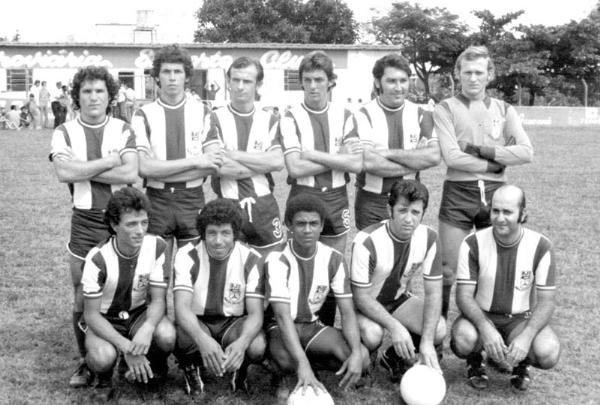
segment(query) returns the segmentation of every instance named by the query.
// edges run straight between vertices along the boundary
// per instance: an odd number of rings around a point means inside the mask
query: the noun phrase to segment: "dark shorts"
[[[382,304],[386,310],[390,313],[393,313],[414,295],[410,292],[406,291],[403,293],[396,299],[394,301],[383,304]]]
[[[508,343],[508,339],[511,333],[520,325],[527,322],[531,315],[530,311],[518,314],[496,314],[487,312],[483,312],[496,328],[506,343]],[[462,314],[456,319],[458,320],[464,318]]]
[[[146,193],[152,205],[151,210],[148,232],[166,238],[175,237],[179,246],[199,238],[199,233],[196,228],[196,222],[198,214],[205,205],[204,194],[201,186],[199,187],[184,189],[161,189],[147,188]]]
[[[505,183],[488,181],[483,182],[485,191],[485,200],[488,205],[483,205],[481,191],[477,181],[444,181],[443,190],[439,214],[440,220],[458,228],[466,230],[470,230],[474,227],[479,229],[491,226],[489,214],[489,209],[493,193]]]
[[[281,243],[283,238],[283,232],[279,208],[275,197],[271,194],[260,197],[256,197],[253,203],[246,200],[238,201],[233,200],[239,203],[244,213],[244,222],[242,227],[243,241],[254,247],[264,248],[277,245]]]
[[[85,210],[73,208],[71,219],[71,224],[70,239],[67,245],[68,250],[70,254],[82,260],[84,260],[89,251],[101,242],[109,238],[108,226],[104,223],[104,210],[95,209]]]
[[[232,316],[228,317],[222,316],[197,316],[198,322],[207,327],[212,338],[214,338],[223,348],[227,343],[227,334],[237,325],[241,325],[246,316],[236,317]],[[199,351],[193,339],[184,331],[179,326],[177,329],[177,341],[178,351],[186,354],[190,354]]]
[[[326,326],[318,320],[313,322],[296,322],[294,323],[301,345],[306,353],[309,349],[310,345],[315,339],[319,335],[327,328],[331,328],[330,326]],[[269,340],[274,339],[282,340],[281,331],[278,324],[273,320],[267,325],[267,337]]]
[[[388,204],[389,196],[386,194],[378,194],[366,191],[361,189],[357,189],[355,200],[355,223],[358,230],[361,230],[373,224],[389,218],[389,209]]]
[[[104,318],[112,325],[115,330],[128,339],[132,339],[146,319],[146,312],[147,308],[145,304],[131,311],[122,311],[117,314],[111,315],[103,314]]]
[[[350,213],[346,185],[335,189],[323,191],[310,187],[298,185],[292,185],[289,195],[288,200],[295,196],[300,194],[313,196],[315,198],[321,200],[324,204],[327,211],[327,217],[325,221],[323,230],[321,236],[338,236],[347,233],[350,229]]]

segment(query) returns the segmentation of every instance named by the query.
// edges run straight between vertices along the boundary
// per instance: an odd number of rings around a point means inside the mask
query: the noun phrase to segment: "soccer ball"
[[[444,397],[446,392],[446,384],[443,376],[439,371],[425,365],[417,364],[409,369],[403,376],[400,385],[401,396],[408,405],[436,405],[440,404]]]
[[[304,394],[302,392],[302,387],[294,391],[289,395],[287,403],[289,405],[334,405],[334,402],[331,396],[328,392],[319,390],[319,395],[316,394],[312,387],[307,387]]]

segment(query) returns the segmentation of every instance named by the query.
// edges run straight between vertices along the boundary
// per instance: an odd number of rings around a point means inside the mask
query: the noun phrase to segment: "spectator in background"
[[[217,83],[213,81],[212,83],[206,85],[205,88],[207,91],[207,100],[213,101],[216,99],[216,95],[220,89],[220,87]]]
[[[126,98],[126,85],[123,83],[121,83],[116,100],[117,102],[118,113],[117,118],[119,118],[123,120],[126,120],[126,110],[125,106]]]
[[[125,84],[125,115],[123,118],[126,122],[130,123],[133,115],[136,98],[135,91],[134,89]]]
[[[26,105],[23,105],[20,110],[21,111],[19,115],[19,129],[24,128],[28,128],[30,125],[32,121],[31,119],[31,115]]]
[[[10,110],[5,114],[6,122],[7,129],[19,129],[20,123],[20,114],[18,110],[16,105],[11,105]]]
[[[28,92],[28,95],[33,94],[35,99],[36,103],[39,103],[39,99],[40,87],[40,80],[36,80],[32,86],[30,88]]]
[[[50,103],[51,95],[47,87],[47,82],[42,80],[41,87],[39,93],[39,103],[38,103],[40,110],[40,125],[44,128],[48,127],[48,108]]]
[[[29,99],[24,106],[28,111],[28,113],[33,129],[41,129],[40,118],[41,114],[40,109],[35,99],[34,94],[29,94]]]
[[[60,125],[66,121],[66,109],[61,102],[61,97],[63,97],[62,82],[56,82],[56,87],[53,92],[52,95],[51,109],[54,116],[54,128],[56,128]]]

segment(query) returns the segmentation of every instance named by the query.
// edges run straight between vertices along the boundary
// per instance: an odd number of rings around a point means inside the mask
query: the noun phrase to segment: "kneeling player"
[[[370,351],[374,351],[381,345],[385,330],[391,335],[392,346],[383,353],[380,364],[389,370],[392,381],[399,381],[402,375],[417,359],[418,351],[421,363],[440,370],[436,349],[439,353],[445,333],[445,321],[440,317],[442,286],[442,273],[438,238],[435,231],[420,223],[427,207],[429,195],[425,186],[415,180],[400,180],[393,184],[388,201],[391,212],[391,218],[365,228],[356,235],[352,248],[351,280],[355,303],[359,312],[358,319],[362,341]],[[422,272],[424,280],[424,300],[415,296],[410,292],[411,278],[418,272]]]
[[[471,385],[479,389],[487,388],[488,378],[482,365],[482,349],[495,363],[513,365],[511,384],[516,390],[527,391],[531,380],[528,369],[529,364],[544,369],[552,368],[557,364],[560,354],[560,343],[549,323],[555,304],[555,268],[550,241],[542,235],[526,228],[522,225],[525,221],[525,197],[523,191],[514,186],[502,186],[493,195],[490,214],[492,226],[469,235],[462,243],[459,254],[456,302],[462,314],[453,324],[451,346],[456,356],[467,359],[469,380]]]
[[[98,375],[97,394],[105,400],[112,396],[112,379],[113,367],[121,351],[132,376],[139,382],[147,383],[152,379],[163,378],[168,373],[167,358],[175,343],[175,328],[165,315],[167,283],[164,278],[165,253],[166,243],[161,238],[146,234],[150,204],[143,193],[131,187],[125,187],[115,192],[109,200],[105,214],[105,220],[112,235],[109,239],[91,250],[86,258],[83,274],[84,315],[88,326],[85,341],[87,352],[86,363]],[[147,302],[148,292],[151,300]]]
[[[311,196],[299,195],[289,200],[285,214],[285,220],[290,232],[291,238],[282,252],[273,252],[268,256],[265,268],[269,292],[268,297],[274,316],[267,328],[270,355],[282,372],[296,372],[298,377],[296,388],[310,386],[317,392],[325,389],[313,374],[313,367],[337,371],[337,375],[343,375],[340,386],[344,388],[355,384],[369,364],[368,351],[361,344],[345,262],[342,254],[319,241],[327,211],[320,201]],[[336,297],[342,320],[342,331],[321,323],[317,314],[331,289]],[[282,397],[288,394],[286,387],[281,383],[276,396]]]
[[[264,334],[261,330],[263,322],[264,281],[261,257],[256,251],[242,244],[238,240],[243,220],[240,208],[231,200],[217,199],[207,204],[198,217],[197,226],[202,241],[196,246],[190,243],[178,251],[175,262],[174,297],[178,336],[175,354],[184,373],[186,393],[197,396],[204,391],[199,367],[201,362],[207,370],[218,376],[232,372],[232,389],[247,389],[246,380],[248,364],[262,362],[266,344]]]

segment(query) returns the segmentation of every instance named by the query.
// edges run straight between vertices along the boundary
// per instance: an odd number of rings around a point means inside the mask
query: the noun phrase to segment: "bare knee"
[[[117,357],[117,350],[109,343],[100,339],[94,339],[94,343],[90,344],[86,344],[87,350],[86,361],[92,370],[99,373],[109,371],[115,364]]]
[[[360,329],[361,339],[366,348],[371,352],[377,349],[381,345],[383,338],[384,333],[383,328],[379,325],[373,322],[361,322]]]
[[[258,363],[263,359],[266,348],[266,339],[264,334],[261,330],[257,335],[252,341],[250,345],[246,351],[246,355],[249,361],[253,363]]]
[[[164,352],[168,353],[172,352],[175,346],[176,339],[177,335],[176,330],[172,322],[165,317],[164,316],[158,324],[154,332],[154,336],[153,337],[157,346]]]
[[[455,325],[453,325],[451,336],[451,347],[454,353],[459,357],[464,357],[471,353],[475,350],[479,337],[477,330],[470,322],[464,319],[455,320]]]
[[[560,357],[561,349],[560,343],[558,339],[555,335],[542,339],[535,338],[533,345],[534,364],[539,368],[544,369],[549,369],[554,367],[558,362]]]
[[[435,331],[434,342],[435,346],[436,345],[442,344],[447,332],[446,327],[446,323],[443,317],[440,317],[440,318]]]

